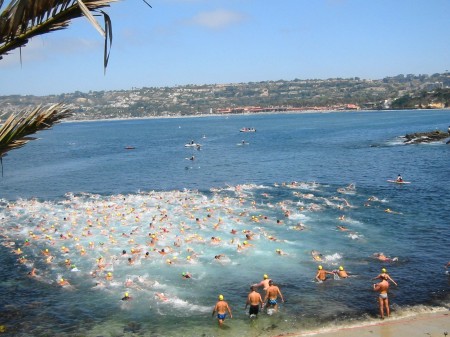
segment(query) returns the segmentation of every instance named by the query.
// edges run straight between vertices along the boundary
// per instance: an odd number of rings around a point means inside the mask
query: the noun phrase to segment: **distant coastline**
[[[375,80],[355,78],[338,78],[323,80],[315,79],[299,80],[287,80],[220,84],[188,85],[162,88],[152,87],[133,88],[129,90],[77,92],[46,96],[18,95],[0,96],[3,117],[40,105],[63,103],[74,112],[73,120],[83,120],[153,118],[174,118],[196,116],[229,115],[269,113],[300,113],[350,111],[404,110],[417,109],[448,109],[450,105],[450,72],[430,75],[401,75]]]
[[[303,114],[317,114],[340,113],[358,113],[363,112],[374,113],[398,111],[399,112],[405,112],[411,110],[420,110],[429,111],[430,109],[411,109],[405,110],[387,109],[385,110],[312,110],[306,110],[274,112],[266,112],[244,113],[222,114],[212,113],[214,114],[203,114],[181,115],[166,115],[156,116],[134,117],[123,117],[91,119],[67,119],[62,121],[62,123],[67,123],[109,121],[121,121],[138,120],[161,119],[172,119],[195,118],[220,117],[248,116],[259,115],[280,115]],[[433,110],[446,110],[450,111],[450,108],[445,108],[441,109],[431,109]]]

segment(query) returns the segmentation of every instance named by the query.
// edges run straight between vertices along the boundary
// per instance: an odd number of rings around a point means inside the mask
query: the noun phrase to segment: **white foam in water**
[[[152,317],[184,317],[189,314],[202,316],[210,313],[218,293],[223,293],[235,303],[245,304],[246,289],[236,290],[259,281],[265,272],[272,277],[283,280],[303,275],[309,280],[314,278],[317,262],[312,259],[310,252],[323,246],[324,233],[336,236],[322,253],[324,268],[341,264],[347,265],[346,257],[351,254],[357,254],[364,240],[356,240],[363,237],[370,218],[353,219],[346,214],[345,222],[358,227],[358,233],[352,231],[345,234],[335,230],[341,205],[347,210],[352,209],[335,187],[330,187],[326,198],[319,195],[324,185],[299,182],[297,186],[284,185],[276,187],[251,184],[212,189],[213,193],[204,194],[197,191],[141,192],[136,194],[103,196],[84,193],[75,195],[68,192],[64,201],[19,200],[0,206],[3,225],[0,229],[3,245],[17,256],[26,255],[25,265],[28,269],[37,268],[37,281],[57,285],[62,277],[71,284],[63,289],[75,294],[82,289],[89,288],[101,297],[107,307],[117,305],[122,310],[127,312],[137,308],[147,310]],[[353,185],[347,188],[353,195],[344,197],[353,203],[368,201],[368,196],[358,196]],[[300,204],[298,196],[291,193],[290,188],[312,190],[304,195]],[[132,296],[133,301],[119,301],[127,291]],[[344,240],[352,244],[342,251],[340,244]],[[191,280],[182,277],[183,271],[192,274]],[[275,249],[280,249],[288,255],[278,255]],[[316,287],[316,283],[308,282],[307,287]],[[325,225],[320,220],[324,219],[332,219]],[[348,280],[339,280],[344,286]],[[20,246],[21,252],[15,253]],[[381,201],[375,197],[372,201]],[[156,293],[163,293],[160,298]]]

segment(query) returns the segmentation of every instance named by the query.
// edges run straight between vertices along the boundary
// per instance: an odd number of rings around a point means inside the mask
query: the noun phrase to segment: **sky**
[[[427,74],[442,73],[450,69],[450,0],[190,0],[146,0],[152,8],[140,0],[122,0],[105,9],[112,21],[113,39],[109,62],[105,74],[103,67],[104,39],[85,18],[74,19],[67,29],[33,38],[22,50],[22,63],[18,49],[0,60],[0,95],[33,95],[40,96],[64,93],[117,90],[129,90],[133,88],[252,82],[275,80],[346,78],[379,79],[400,74]],[[99,23],[103,26],[103,17],[98,17]]]

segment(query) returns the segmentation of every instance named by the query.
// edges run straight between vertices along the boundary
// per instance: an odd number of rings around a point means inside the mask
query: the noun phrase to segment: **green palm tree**
[[[105,39],[104,58],[104,70],[107,67],[110,47],[112,42],[112,29],[110,17],[101,9],[109,6],[109,4],[119,0],[11,0],[7,6],[0,12],[0,63],[3,56],[15,49],[24,47],[32,37],[67,28],[71,20],[82,16],[86,17],[89,21]],[[73,113],[62,103],[45,107],[39,106],[29,111],[25,110],[10,116],[0,127],[0,160],[2,164],[2,158],[8,151],[21,147],[34,138],[28,136],[40,130],[47,129]],[[100,26],[93,15],[102,15],[104,19],[104,27]],[[0,10],[3,6],[5,0],[0,0]],[[0,112],[0,118],[4,115]]]

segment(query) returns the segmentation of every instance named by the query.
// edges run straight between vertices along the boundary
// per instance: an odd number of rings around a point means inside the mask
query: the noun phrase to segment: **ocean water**
[[[444,266],[450,259],[449,199],[450,191],[450,146],[443,143],[404,145],[400,136],[407,133],[447,128],[450,123],[450,111],[390,111],[377,112],[290,114],[63,123],[38,134],[39,139],[3,158],[4,174],[0,181],[0,324],[6,336],[271,336],[301,331],[324,329],[355,323],[371,324],[378,321],[376,295],[372,290],[373,279],[384,266],[399,287],[391,286],[390,299],[393,319],[425,311],[449,310],[449,279]],[[286,301],[275,314],[260,313],[257,320],[250,320],[244,308],[249,286],[260,281],[265,273],[280,287]],[[211,312],[219,294],[223,294],[233,311],[233,318],[226,319],[224,328],[219,329]],[[351,274],[349,278],[318,283],[313,280],[319,264],[329,271],[343,266]],[[373,256],[377,251],[399,260],[394,262],[380,262]],[[400,174],[411,184],[400,185],[386,182]],[[319,251],[324,259],[318,263],[310,256],[313,250]],[[256,133],[239,133],[241,127],[255,127]],[[192,140],[202,145],[200,149],[184,147]],[[58,285],[61,278],[70,282],[69,286]],[[130,302],[121,300],[126,292],[131,296]],[[26,275],[36,267],[36,278]],[[187,272],[193,276],[189,280],[181,276]],[[155,294],[165,294],[165,301]],[[276,254],[279,248],[287,255]]]

